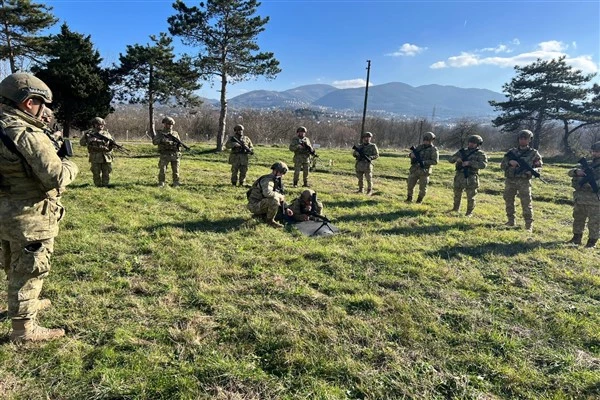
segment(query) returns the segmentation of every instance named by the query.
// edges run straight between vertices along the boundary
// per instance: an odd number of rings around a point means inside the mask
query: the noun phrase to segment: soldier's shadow
[[[470,222],[468,223],[462,222],[458,222],[453,224],[433,225],[409,226],[397,227],[379,231],[380,234],[387,235],[415,236],[437,234],[453,230],[468,231],[485,224],[478,224]]]
[[[247,221],[247,219],[241,218],[226,218],[228,219],[214,220],[202,220],[173,223],[167,223],[152,225],[145,228],[148,232],[153,232],[166,227],[177,228],[189,232],[206,232],[223,233],[237,230],[242,228]]]
[[[457,246],[446,246],[434,251],[426,252],[426,255],[432,257],[438,257],[445,260],[467,256],[475,258],[484,259],[488,254],[501,255],[509,257],[524,253],[527,253],[538,248],[550,249],[555,248],[564,243],[559,241],[549,242],[529,241],[518,243],[489,243],[481,245]]]
[[[374,221],[374,220],[387,222],[396,220],[402,218],[408,218],[415,217],[424,213],[424,211],[415,210],[411,209],[406,209],[404,210],[397,210],[392,212],[386,213],[375,213],[355,214],[345,215],[335,218],[336,222],[355,222]]]

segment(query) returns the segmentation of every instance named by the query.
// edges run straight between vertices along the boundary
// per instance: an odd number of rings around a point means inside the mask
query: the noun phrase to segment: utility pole
[[[365,131],[365,123],[367,106],[368,96],[369,79],[370,75],[370,68],[371,60],[367,60],[367,75],[365,91],[364,105],[363,112],[362,120],[361,133],[361,138]]]

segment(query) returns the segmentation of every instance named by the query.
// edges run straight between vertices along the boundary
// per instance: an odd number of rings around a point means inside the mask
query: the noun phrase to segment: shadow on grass
[[[551,242],[529,241],[531,242],[513,243],[490,243],[481,245],[459,246],[446,246],[434,251],[426,252],[426,256],[437,257],[446,260],[459,257],[464,255],[476,258],[480,258],[487,255],[501,255],[511,257],[520,254],[529,252],[539,248],[548,249],[555,248],[563,242]]]
[[[372,221],[376,220],[379,221],[383,221],[387,222],[396,220],[400,218],[406,218],[415,217],[424,213],[424,212],[417,210],[408,209],[406,210],[398,210],[393,212],[385,213],[372,213],[359,215],[357,214],[344,215],[336,218],[336,222],[353,222]]]
[[[458,222],[453,224],[433,225],[413,226],[398,227],[385,230],[380,230],[379,233],[383,235],[392,235],[415,236],[437,234],[447,232],[453,230],[459,230],[464,231],[471,230],[484,225],[482,224],[478,224],[462,222]]]
[[[147,231],[152,232],[165,228],[177,228],[189,232],[199,232],[197,231],[205,232],[224,233],[229,231],[233,231],[243,227],[249,220],[242,218],[226,218],[228,219],[214,220],[216,221],[203,220],[167,223],[152,225],[145,228]]]

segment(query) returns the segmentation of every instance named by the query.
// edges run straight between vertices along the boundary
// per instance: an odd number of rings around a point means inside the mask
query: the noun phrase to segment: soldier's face
[[[299,132],[297,132],[299,138],[304,138],[306,134],[305,132],[301,131]]]
[[[592,156],[594,159],[599,158],[600,158],[600,150],[593,150],[592,152]]]
[[[167,130],[171,130],[173,125],[173,124],[170,123],[170,122],[166,122],[163,124],[165,129]]]
[[[528,146],[530,142],[528,137],[519,137],[519,146],[524,147]]]
[[[240,138],[243,134],[243,131],[241,130],[235,130],[235,134],[236,136],[240,136]]]
[[[476,143],[472,142],[468,142],[468,147],[469,149],[473,149],[477,147],[479,145]]]

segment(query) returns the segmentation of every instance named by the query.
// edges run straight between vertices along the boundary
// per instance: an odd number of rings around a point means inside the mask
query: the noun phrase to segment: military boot
[[[508,217],[508,219],[506,223],[504,225],[508,227],[514,227],[515,225],[515,221],[514,217]]]
[[[423,196],[418,196],[416,202],[417,203],[419,204],[423,202]]]
[[[234,186],[234,188],[237,184],[237,182],[235,181],[231,181],[232,186]]]
[[[294,181],[293,183],[293,187],[296,188],[298,185],[298,181]]]
[[[413,197],[409,195],[409,197],[408,195],[405,201],[407,203],[411,203],[413,199]]]
[[[66,332],[62,329],[50,329],[39,326],[34,320],[28,319],[12,319],[12,331],[10,335],[10,340],[15,343],[34,342],[50,340],[56,339],[64,336]]]
[[[467,209],[466,213],[465,214],[466,217],[472,217],[473,215],[473,209]]]
[[[525,223],[525,230],[529,232],[533,232],[533,220],[526,220]]]
[[[589,238],[588,241],[585,246],[587,248],[595,248],[597,243],[598,239],[595,239]]]
[[[373,193],[372,189],[369,188],[366,193],[367,196],[372,196],[373,194]]]
[[[583,234],[573,234],[573,237],[566,243],[570,244],[581,245],[582,243],[582,238]]]
[[[274,220],[271,220],[267,222],[268,225],[275,228],[282,228],[285,226],[281,224]]]

